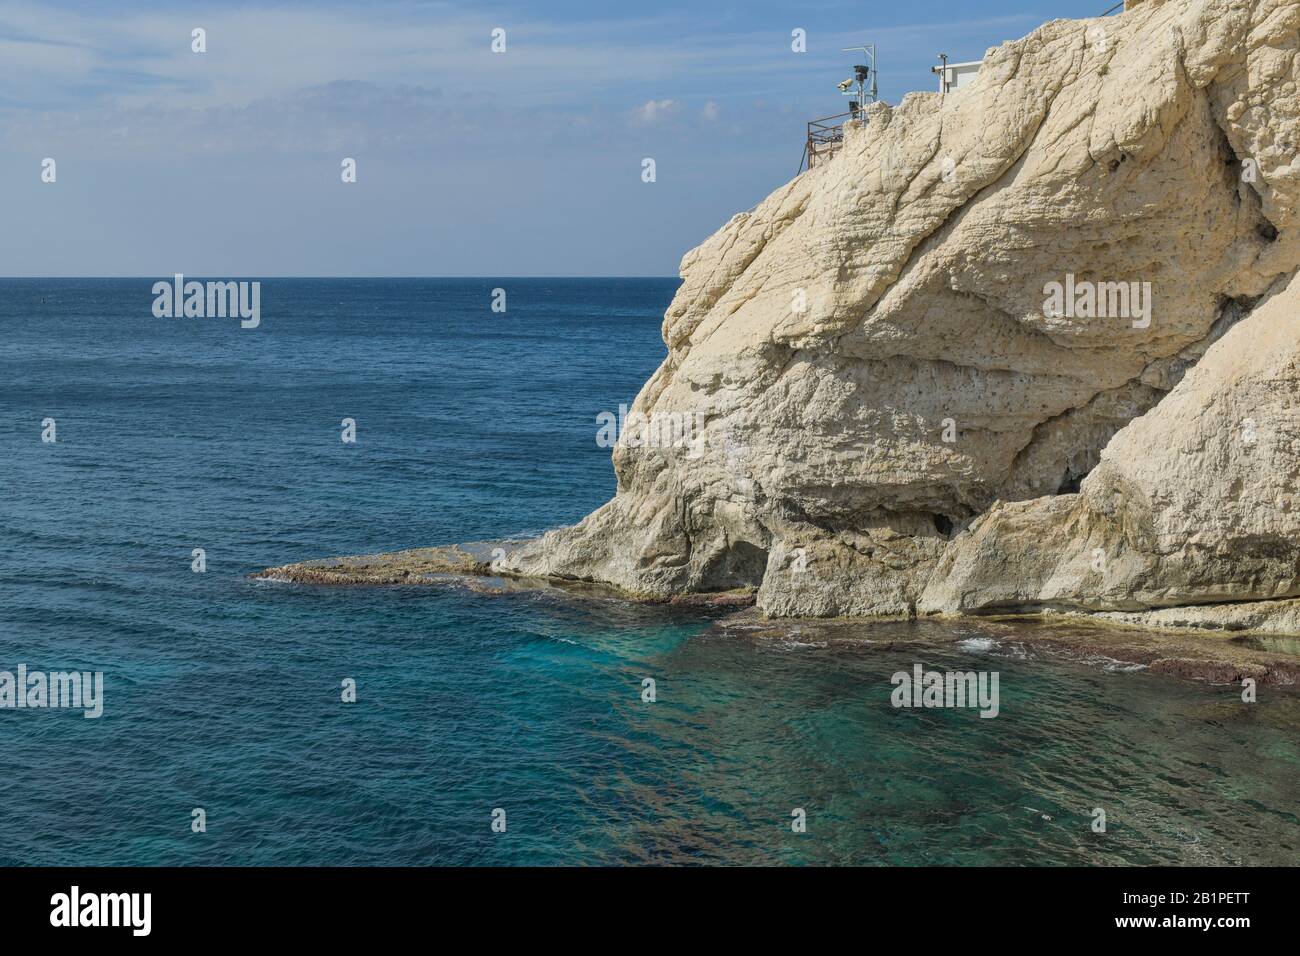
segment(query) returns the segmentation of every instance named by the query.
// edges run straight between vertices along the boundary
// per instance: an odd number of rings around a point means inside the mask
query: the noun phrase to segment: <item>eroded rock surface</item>
[[[1102,452],[1100,465],[1084,480],[1080,494],[995,505],[944,553],[920,602],[920,611],[963,611],[1043,605],[1105,611],[1130,611],[1290,597],[1300,593],[1300,496],[1300,417],[1300,279],[1294,279],[1223,336],[1160,405],[1120,431]]]
[[[578,525],[549,533],[506,557],[502,567],[513,573],[608,583],[642,596],[757,588],[760,610],[779,617],[983,612],[1042,607],[1121,613],[1300,596],[1296,331],[1300,326],[1300,221],[1300,2],[1293,0],[1146,0],[1118,18],[1054,22],[991,51],[975,83],[953,94],[910,94],[896,109],[877,104],[838,154],[736,217],[682,260],[683,283],[664,320],[668,357],[635,400],[641,414],[700,416],[705,432],[688,447],[649,447],[626,434],[614,452],[618,495]],[[1117,315],[1089,316],[1045,304],[1049,283],[1150,283],[1149,311],[1103,291]]]

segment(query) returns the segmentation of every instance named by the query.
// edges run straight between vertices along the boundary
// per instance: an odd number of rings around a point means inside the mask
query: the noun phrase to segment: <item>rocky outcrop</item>
[[[476,542],[467,544],[414,549],[381,554],[350,556],[315,560],[269,568],[254,575],[257,579],[276,582],[331,585],[398,585],[439,582],[447,579],[490,575],[494,549],[500,542]],[[502,548],[496,555],[504,554],[506,549]]]
[[[911,94],[896,108],[877,104],[836,155],[731,221],[682,260],[682,285],[663,322],[669,356],[637,397],[634,412],[702,421],[704,430],[689,443],[665,443],[633,428],[616,447],[617,496],[578,525],[549,533],[496,563],[505,573],[606,583],[651,597],[751,587],[769,616],[902,615],[1048,608],[1132,615],[1172,608],[1300,597],[1296,332],[1300,327],[1300,94],[1300,2],[1293,0],[1146,0],[1116,18],[1054,22],[990,52],[976,82],[955,94]]]
[[[1293,279],[1221,338],[1158,406],[1120,431],[1102,452],[1099,466],[1084,480],[1080,493],[995,505],[944,553],[919,603],[919,610],[953,612],[1042,605],[1123,611],[1291,597],[1300,592],[1300,485],[1300,279]]]

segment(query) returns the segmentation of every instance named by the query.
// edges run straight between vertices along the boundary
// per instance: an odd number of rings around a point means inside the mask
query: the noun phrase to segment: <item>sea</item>
[[[724,610],[635,604],[527,590],[495,595],[457,586],[341,588],[253,580],[259,569],[304,559],[536,534],[580,519],[615,493],[609,450],[597,446],[597,416],[630,402],[666,354],[659,328],[678,279],[262,279],[259,326],[224,318],[155,318],[153,284],[171,279],[0,279],[0,671],[102,673],[102,716],[68,708],[1,708],[0,865],[499,865],[740,864],[986,865],[1295,864],[1300,848],[1300,694],[1266,686],[1246,705],[1239,687],[1180,681],[1137,668],[1034,651],[972,624],[861,623],[852,642],[748,635],[717,627]],[[999,673],[1000,710],[893,707],[891,674],[925,668]]]

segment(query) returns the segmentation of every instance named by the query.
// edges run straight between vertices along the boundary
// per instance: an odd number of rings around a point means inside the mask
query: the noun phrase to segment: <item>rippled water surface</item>
[[[863,624],[860,645],[752,638],[718,631],[703,611],[561,601],[537,592],[492,597],[460,589],[324,589],[251,582],[249,572],[290,560],[535,532],[580,518],[614,492],[608,452],[595,446],[595,415],[630,400],[664,355],[658,327],[676,280],[265,281],[262,328],[242,331],[230,320],[155,320],[150,313],[152,280],[0,282],[0,415],[4,478],[0,510],[0,668],[103,670],[106,713],[95,721],[67,711],[0,711],[7,784],[0,806],[0,863],[1006,863],[1295,863],[1300,842],[1300,696],[1263,687],[1259,704],[1241,705],[1236,688],[1193,684],[1036,653],[974,625]],[[929,669],[998,670],[1001,714],[892,708],[890,676],[919,662]],[[358,444],[338,440],[342,418],[357,419]],[[489,311],[492,288],[508,289],[507,314]],[[41,419],[56,419],[58,443],[40,443]],[[340,680],[357,680],[358,703],[340,702]],[[208,811],[208,833],[190,832],[192,808]],[[207,549],[207,573],[190,572],[194,547]],[[657,702],[641,701],[643,678],[655,678]],[[1093,808],[1106,810],[1107,833],[1092,832]],[[806,811],[807,833],[791,832],[793,809]],[[506,833],[489,828],[496,807],[506,809]]]

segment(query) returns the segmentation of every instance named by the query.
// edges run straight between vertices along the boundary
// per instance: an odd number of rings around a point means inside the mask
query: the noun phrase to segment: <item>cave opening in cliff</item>
[[[760,585],[766,572],[768,561],[768,550],[749,541],[735,541],[710,559],[701,572],[701,590],[728,590],[747,587],[756,587]]]
[[[1071,470],[1067,470],[1062,479],[1056,493],[1060,495],[1067,494],[1075,494],[1079,493],[1083,479],[1088,475],[1084,474],[1075,474]]]

